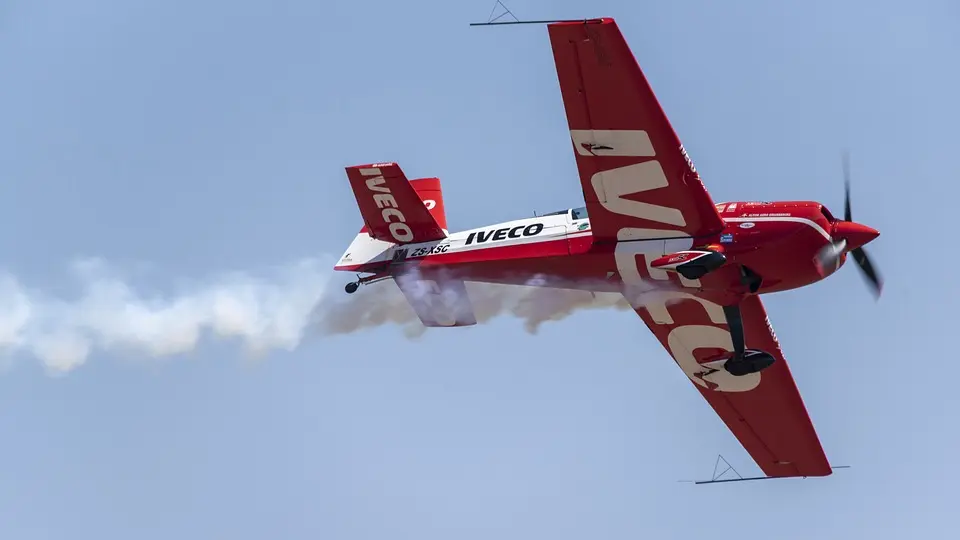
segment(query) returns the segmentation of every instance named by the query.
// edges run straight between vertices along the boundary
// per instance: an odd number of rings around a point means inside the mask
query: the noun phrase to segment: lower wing
[[[832,472],[817,435],[759,297],[747,296],[739,303],[746,348],[765,351],[773,356],[774,363],[761,371],[739,376],[732,375],[723,368],[724,359],[733,351],[733,343],[722,305],[693,294],[674,291],[658,291],[630,299],[639,315],[766,475],[772,477],[827,476]]]

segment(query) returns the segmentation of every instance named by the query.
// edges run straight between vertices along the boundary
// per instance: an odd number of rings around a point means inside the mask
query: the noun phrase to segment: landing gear
[[[386,279],[389,279],[393,276],[385,272],[378,272],[373,275],[362,277],[358,274],[358,279],[354,282],[347,283],[344,288],[347,294],[352,294],[356,292],[360,286],[369,284]]]
[[[694,280],[699,279],[705,275],[721,267],[727,260],[726,256],[722,253],[715,251],[707,251],[705,255],[699,256],[692,260],[676,267],[676,270],[680,275],[689,280]]]
[[[740,281],[742,285],[747,286],[751,294],[755,294],[761,287],[763,280],[761,276],[746,266],[740,265]]]
[[[724,369],[734,376],[744,376],[753,373],[759,372],[773,364],[775,361],[774,357],[768,353],[759,350],[747,349],[739,359],[735,356],[725,362]]]
[[[772,355],[766,352],[754,349],[746,349],[743,328],[742,316],[738,305],[722,307],[729,327],[734,349],[733,356],[725,362],[723,366],[726,371],[735,376],[743,376],[761,371],[774,363],[775,359]]]

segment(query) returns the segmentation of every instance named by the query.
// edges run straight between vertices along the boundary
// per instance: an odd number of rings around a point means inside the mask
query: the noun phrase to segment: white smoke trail
[[[466,289],[479,325],[498,316],[511,316],[521,319],[527,332],[535,335],[544,322],[562,320],[579,311],[589,309],[632,309],[620,293],[592,293],[585,289],[592,285],[585,281],[567,284],[571,289],[549,288],[541,286],[541,278],[535,277],[526,281],[524,285],[507,285],[467,282]],[[406,336],[413,338],[421,336],[426,330],[398,286],[390,281],[362,287],[354,295],[326,296],[318,307],[317,315],[319,332],[326,335],[351,333],[364,329],[390,324],[401,325]]]
[[[136,290],[113,269],[100,260],[85,260],[74,264],[72,269],[80,284],[80,295],[72,299],[55,298],[41,291],[26,286],[9,273],[0,272],[0,352],[12,356],[28,354],[37,358],[49,373],[63,373],[82,365],[95,350],[127,353],[157,358],[185,353],[195,349],[203,336],[240,339],[249,353],[261,354],[270,349],[294,349],[300,342],[331,273],[327,261],[307,259],[282,267],[271,269],[261,276],[243,272],[225,273],[199,283],[183,284],[171,294],[149,294]]]
[[[215,275],[201,282],[181,283],[165,294],[135,287],[116,269],[97,259],[78,262],[70,267],[81,291],[74,298],[60,298],[26,285],[11,274],[0,271],[0,357],[34,356],[50,374],[66,373],[85,363],[96,351],[158,358],[177,355],[195,350],[204,337],[240,340],[248,354],[262,354],[274,349],[293,350],[307,337],[352,333],[383,325],[399,325],[407,336],[415,339],[426,330],[393,280],[366,286],[351,296],[340,291],[344,280],[331,280],[331,260],[307,259],[259,273],[233,272]],[[512,316],[521,319],[527,332],[535,334],[544,322],[561,320],[584,309],[631,309],[619,293],[592,293],[585,290],[544,288],[535,277],[522,287],[467,282],[467,290],[479,324],[499,316]],[[569,284],[585,288],[585,283]]]

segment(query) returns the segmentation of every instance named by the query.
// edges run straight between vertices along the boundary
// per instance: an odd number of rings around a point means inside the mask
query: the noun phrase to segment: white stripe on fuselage
[[[406,249],[408,257],[414,257],[418,249],[444,245],[448,246],[443,253],[463,252],[510,246],[553,241],[574,237],[589,235],[590,231],[577,231],[576,229],[580,222],[569,222],[566,215],[559,215],[510,221],[457,232],[442,240],[398,246],[391,250],[391,254],[397,249]],[[536,234],[523,236],[524,231],[530,231],[530,226],[540,225],[542,229]],[[502,238],[494,239],[497,231],[508,231],[501,234]],[[508,236],[511,231],[518,236],[512,237]]]
[[[786,216],[780,216],[776,217],[751,217],[729,218],[724,219],[725,222],[793,222],[806,224],[815,230],[827,240],[831,240],[830,234],[815,222],[807,218]]]
[[[398,245],[373,239],[367,234],[360,234],[356,237],[339,264],[368,264],[393,260],[400,250],[404,250],[404,256],[398,260],[419,259],[431,255],[471,251],[519,245],[563,240],[590,235],[590,229],[579,231],[577,226],[589,220],[568,221],[569,214],[563,214],[515,220],[452,233],[445,239],[413,244]],[[523,236],[523,230],[538,224],[543,228],[535,235]],[[507,230],[495,240],[496,232],[502,229]],[[484,236],[482,243],[478,237],[481,232]],[[510,230],[515,237],[510,238]]]

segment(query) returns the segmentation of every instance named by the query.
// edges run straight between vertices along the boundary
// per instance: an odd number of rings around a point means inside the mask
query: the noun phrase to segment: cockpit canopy
[[[586,207],[582,205],[582,207],[561,210],[544,214],[542,216],[565,215],[569,215],[574,220],[578,220],[587,219],[588,215]]]

